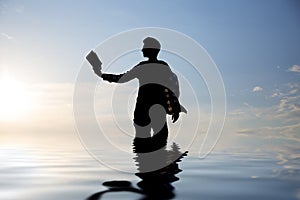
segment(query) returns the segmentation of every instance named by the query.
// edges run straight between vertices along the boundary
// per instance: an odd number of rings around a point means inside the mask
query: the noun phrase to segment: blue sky
[[[72,110],[69,106],[72,102],[72,87],[87,52],[109,37],[120,32],[135,28],[150,27],[159,27],[172,29],[183,33],[194,39],[206,49],[218,67],[224,81],[227,97],[228,113],[224,132],[225,138],[238,137],[241,145],[250,140],[252,145],[260,144],[257,140],[265,142],[266,138],[273,138],[269,143],[279,140],[281,143],[294,145],[300,140],[299,131],[300,107],[298,102],[300,94],[300,11],[300,1],[293,0],[279,1],[244,0],[212,1],[131,1],[99,1],[91,0],[83,1],[59,0],[49,1],[9,1],[1,0],[0,5],[0,67],[1,73],[8,73],[14,78],[38,93],[43,110],[55,124],[56,120],[55,109],[65,111],[66,125],[70,133],[74,132],[72,119]],[[51,133],[63,131],[45,124],[49,119],[45,118],[41,122],[42,126],[33,128],[34,120],[25,123],[21,128],[33,132],[43,131]],[[17,133],[21,131],[7,122],[1,122],[5,133],[12,131]],[[228,140],[221,138],[221,143],[226,146]],[[11,141],[10,137],[6,135],[6,140]]]

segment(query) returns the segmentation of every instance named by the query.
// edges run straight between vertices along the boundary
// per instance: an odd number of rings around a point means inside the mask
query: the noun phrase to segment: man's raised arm
[[[102,68],[102,62],[94,51],[90,51],[90,52],[86,57],[86,58],[91,65],[92,65],[94,73],[103,79],[103,80],[111,82],[118,82],[120,83],[127,82],[135,78],[133,75],[132,70],[122,74],[111,74],[103,73],[101,72]]]

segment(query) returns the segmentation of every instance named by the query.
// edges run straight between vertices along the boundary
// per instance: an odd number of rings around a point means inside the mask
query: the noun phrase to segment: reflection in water
[[[158,143],[153,144],[149,141],[151,145],[145,145],[144,142],[140,143],[135,140],[134,143],[134,151],[136,154],[135,160],[137,164],[139,172],[135,174],[142,179],[137,185],[139,186],[146,195],[145,199],[169,199],[175,196],[173,190],[174,192],[174,186],[173,188],[172,183],[180,179],[174,175],[182,171],[179,167],[178,163],[180,162],[183,157],[187,155],[187,152],[184,153],[180,152],[180,148],[177,144],[173,143],[170,150],[166,150],[166,147],[157,148]],[[153,148],[157,149],[159,150],[148,152]]]
[[[171,145],[171,149],[167,150],[164,146],[161,148],[159,143],[153,143],[152,139],[147,139],[143,138],[143,140],[135,139],[133,143],[133,150],[136,155],[134,159],[136,163],[138,172],[135,175],[142,179],[137,184],[138,188],[132,186],[132,184],[128,181],[108,181],[103,183],[104,186],[108,187],[108,189],[94,194],[87,198],[87,200],[100,200],[104,193],[115,192],[120,192],[125,191],[141,194],[144,196],[140,199],[146,200],[153,199],[171,199],[175,196],[174,191],[174,186],[172,186],[172,183],[179,180],[175,175],[182,171],[179,167],[178,163],[180,162],[183,157],[187,155],[187,152],[181,153],[178,145],[174,143]],[[159,150],[152,151],[157,148]]]

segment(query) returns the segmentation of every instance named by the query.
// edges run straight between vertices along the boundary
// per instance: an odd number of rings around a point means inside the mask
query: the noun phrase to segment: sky
[[[204,48],[217,66],[224,83],[227,101],[226,105],[227,109],[225,125],[215,149],[229,151],[239,146],[239,151],[263,151],[288,152],[299,156],[300,126],[300,23],[300,2],[295,0],[268,0],[188,1],[128,1],[64,0],[43,1],[33,0],[26,1],[0,0],[0,66],[1,84],[0,145],[35,147],[40,146],[59,147],[81,146],[76,131],[76,121],[73,114],[73,94],[77,77],[84,63],[85,55],[108,38],[116,34],[133,29],[147,27],[157,27],[175,30],[190,37]],[[111,120],[109,99],[103,99],[104,95],[109,95],[113,86],[100,82],[95,95],[100,102],[96,103],[96,114],[102,121],[102,127],[108,127],[107,131],[114,131]],[[203,111],[200,124],[201,133],[207,130],[210,114],[206,106],[207,91],[203,91],[203,102],[197,102]],[[193,112],[180,121],[184,131],[190,130],[183,128],[195,125]],[[127,88],[133,88],[137,85],[124,85],[125,92],[121,89],[119,99],[128,98]],[[138,63],[143,59],[139,52],[133,52],[131,63]],[[95,77],[91,71],[86,80],[94,81]],[[202,137],[195,141],[195,149],[199,148]],[[127,71],[133,66],[125,66],[119,70]],[[129,131],[133,131],[131,124],[123,127]],[[123,116],[120,110],[121,119],[130,111],[124,110]],[[131,93],[130,102],[134,102],[134,92]],[[194,102],[187,105],[193,110]],[[171,58],[162,54],[161,59]],[[186,96],[182,96],[183,101],[190,98]],[[124,121],[131,122],[130,118]],[[180,125],[174,125],[174,129]],[[128,107],[133,108],[131,103]],[[192,85],[194,89],[198,86]]]

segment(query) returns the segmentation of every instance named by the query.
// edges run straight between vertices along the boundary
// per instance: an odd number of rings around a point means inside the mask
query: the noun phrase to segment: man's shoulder
[[[161,64],[169,66],[168,63],[162,60],[158,60],[158,63]]]
[[[145,65],[143,64],[148,64],[150,62],[146,61],[142,61],[140,62],[135,66]]]
[[[168,63],[162,60],[157,60],[156,62],[148,61],[141,61],[141,62],[137,64],[137,66],[147,64],[154,64],[152,63],[162,64],[168,66],[169,66]]]

